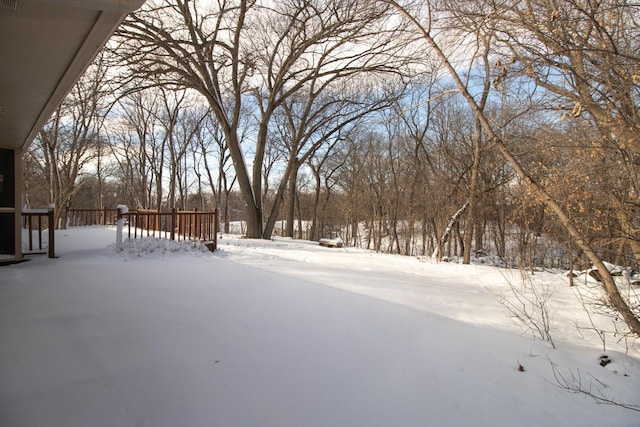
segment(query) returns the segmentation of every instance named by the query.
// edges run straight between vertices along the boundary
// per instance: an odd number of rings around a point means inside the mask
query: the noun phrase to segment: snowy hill
[[[108,228],[75,228],[57,233],[58,259],[34,258],[31,262],[0,268],[0,426],[433,426],[603,426],[639,426],[640,392],[640,342],[616,334],[610,316],[587,315],[577,295],[588,305],[598,292],[594,282],[569,288],[563,275],[544,272],[522,278],[519,272],[483,266],[431,263],[412,258],[383,255],[352,248],[328,248],[309,242],[287,240],[253,241],[225,235],[214,255],[196,245],[150,240],[115,245],[115,230]],[[536,337],[535,326],[515,321],[507,303],[517,296],[530,296],[535,287],[551,318],[549,333],[555,345]],[[605,330],[604,343],[596,330]]]

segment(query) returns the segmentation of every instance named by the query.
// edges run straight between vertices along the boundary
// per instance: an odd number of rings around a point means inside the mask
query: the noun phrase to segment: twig
[[[569,369],[570,377],[568,378],[562,374],[557,366],[554,362],[550,361],[551,366],[555,381],[555,384],[549,380],[545,379],[550,384],[573,394],[581,394],[590,397],[598,404],[616,406],[633,411],[640,412],[640,405],[617,402],[606,397],[598,390],[597,393],[591,390],[591,380],[588,388],[584,388],[579,368],[575,372]],[[608,387],[602,382],[589,373],[588,375],[605,388]]]

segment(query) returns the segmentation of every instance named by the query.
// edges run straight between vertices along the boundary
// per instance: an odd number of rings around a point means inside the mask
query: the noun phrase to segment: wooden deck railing
[[[27,231],[28,235],[28,251],[24,254],[42,254],[47,253],[49,258],[55,258],[55,240],[54,211],[53,207],[46,209],[26,209],[22,210],[23,226]],[[45,253],[45,246],[43,242],[43,231],[48,231],[48,247]],[[37,249],[34,249],[34,234],[37,230],[38,241]],[[34,219],[37,221],[37,229],[35,228]]]
[[[71,209],[67,211],[70,226],[108,225],[115,224],[122,218],[125,222],[128,238],[135,238],[148,236],[178,240],[202,240],[211,251],[217,249],[218,218],[218,209],[212,212],[190,211],[181,211],[174,209],[170,212],[158,212],[154,210],[140,209],[124,213],[117,209],[108,209]],[[48,253],[49,258],[55,258],[55,227],[52,226],[54,222],[54,208],[46,209],[26,209],[22,211],[23,227],[27,230],[28,238],[28,254]],[[48,234],[48,246],[43,242],[43,234],[46,230]],[[37,234],[37,248],[34,249],[34,239]]]
[[[80,226],[103,225],[103,226],[110,225],[115,225],[118,218],[118,213],[117,209],[109,209],[105,208],[101,209],[73,209],[67,208],[67,217],[69,226]]]
[[[210,250],[217,249],[218,218],[217,210],[212,212],[190,211],[181,211],[174,209],[170,212],[161,212],[145,209],[140,209],[127,212],[118,212],[118,218],[124,219],[128,238],[133,239],[140,237],[156,237],[174,240],[203,240]]]

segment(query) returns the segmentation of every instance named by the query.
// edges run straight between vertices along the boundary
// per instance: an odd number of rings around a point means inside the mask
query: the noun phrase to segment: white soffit
[[[145,0],[0,0],[0,148],[26,149],[48,119],[125,16],[142,4]]]

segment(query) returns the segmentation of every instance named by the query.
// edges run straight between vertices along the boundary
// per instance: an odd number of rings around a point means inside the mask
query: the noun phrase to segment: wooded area
[[[247,1],[149,0],[143,8],[128,17],[25,155],[25,202],[28,208],[54,204],[56,213],[72,208],[112,208],[121,203],[134,208],[220,210],[225,232],[233,221],[243,221],[247,237],[269,239],[275,234],[315,240],[340,236],[348,244],[402,255],[459,257],[466,264],[476,255],[489,255],[512,267],[597,268],[611,303],[635,333],[640,334],[639,307],[630,306],[618,290],[603,260],[632,269],[640,265],[640,5],[620,0],[390,1],[325,0]]]

